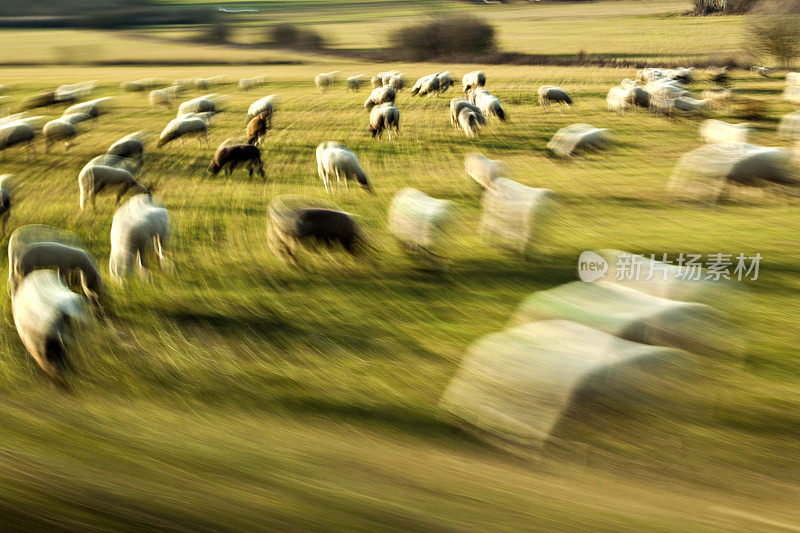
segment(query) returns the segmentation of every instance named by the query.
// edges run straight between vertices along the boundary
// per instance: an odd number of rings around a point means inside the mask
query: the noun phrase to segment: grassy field
[[[663,119],[644,112],[609,114],[604,98],[608,88],[634,72],[620,69],[420,64],[392,65],[412,78],[448,68],[457,76],[480,66],[511,117],[507,123],[492,122],[478,139],[467,139],[448,124],[448,95],[427,100],[399,94],[402,136],[393,142],[370,139],[363,99],[339,86],[321,95],[311,83],[316,72],[374,73],[391,67],[317,56],[164,43],[158,47],[119,33],[0,32],[0,44],[51,61],[53,41],[106,43],[114,58],[228,58],[245,63],[261,56],[304,62],[296,65],[6,67],[1,75],[12,103],[35,91],[87,79],[99,79],[98,96],[115,96],[113,108],[66,153],[60,148],[27,161],[22,150],[0,151],[0,173],[15,173],[13,226],[46,223],[78,233],[107,276],[113,197],[100,197],[97,213],[78,210],[77,175],[83,165],[122,135],[145,129],[151,136],[142,176],[169,209],[174,236],[169,255],[173,268],[124,287],[112,286],[112,317],[99,321],[83,335],[69,392],[55,387],[35,366],[17,338],[7,297],[1,299],[3,342],[0,346],[0,511],[5,528],[232,530],[274,529],[443,530],[798,530],[799,514],[800,334],[794,326],[800,299],[797,201],[768,199],[709,207],[671,203],[663,187],[680,155],[700,145],[696,130],[701,118]],[[543,456],[516,456],[487,446],[459,429],[437,410],[438,400],[471,342],[503,327],[525,295],[575,279],[575,264],[581,250],[604,247],[647,253],[762,253],[760,278],[718,302],[748,346],[740,362],[690,357],[651,377],[649,395],[623,413],[592,405],[558,430],[557,440],[568,444]],[[487,247],[478,237],[481,196],[462,170],[464,154],[475,150],[505,162],[509,178],[557,192],[561,208],[547,237],[550,257],[524,261]],[[266,211],[271,200],[282,193],[329,199],[358,217],[377,252],[373,262],[358,263],[339,257],[319,259],[309,271],[296,271],[279,262],[266,247]],[[210,128],[208,147],[169,145],[158,150],[152,142],[176,109],[150,109],[143,94],[118,95],[119,82],[149,76],[179,78],[217,74],[236,79],[265,74],[268,87],[241,95],[232,84],[219,88],[226,106]],[[386,231],[386,210],[394,192],[408,186],[457,203],[458,230],[453,239],[451,268],[442,274],[423,271],[399,250]],[[267,179],[205,175],[204,171],[218,143],[243,135],[244,113],[252,100],[272,92],[280,97],[273,129],[264,145]],[[377,192],[373,197],[352,188],[327,196],[316,174],[314,147],[323,140],[339,140],[357,153]],[[556,130],[577,121],[614,129],[618,142],[612,150],[567,161],[551,158],[544,146]],[[774,135],[778,117],[792,109],[779,98],[784,81],[734,74],[739,93],[768,102],[768,118],[753,122],[756,144],[785,145]],[[570,110],[541,109],[535,91],[543,83],[560,84],[578,103]],[[549,14],[541,32],[554,32],[571,6],[531,6]],[[695,48],[665,39],[656,53],[683,54]],[[693,92],[710,86],[702,74]],[[724,111],[709,116],[739,121]]]

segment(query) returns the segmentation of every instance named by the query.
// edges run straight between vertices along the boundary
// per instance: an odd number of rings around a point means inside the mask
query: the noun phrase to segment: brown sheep
[[[208,168],[209,173],[216,175],[225,167],[227,167],[227,175],[231,175],[236,166],[244,162],[248,162],[249,175],[252,177],[254,169],[264,178],[265,176],[259,148],[250,144],[242,144],[240,145],[232,145],[222,146],[218,148]]]
[[[269,128],[269,120],[266,113],[260,113],[251,119],[247,124],[246,131],[247,143],[258,147],[263,141]]]

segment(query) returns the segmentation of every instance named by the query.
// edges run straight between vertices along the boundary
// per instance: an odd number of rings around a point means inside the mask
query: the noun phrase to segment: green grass
[[[339,87],[321,96],[310,82],[317,71],[374,72],[385,66],[326,62],[300,66],[191,68],[63,67],[54,72],[32,68],[6,69],[3,80],[12,84],[11,99],[63,82],[97,78],[102,86],[99,95],[116,95],[115,107],[66,154],[60,148],[29,163],[15,150],[0,153],[0,171],[17,174],[13,226],[45,222],[78,233],[106,273],[113,200],[103,196],[98,213],[78,211],[77,174],[83,164],[121,135],[144,128],[156,136],[175,110],[149,110],[142,95],[117,96],[118,82],[139,77],[227,74],[233,79],[264,73],[281,102],[264,151],[268,179],[209,177],[203,172],[216,144],[242,134],[244,110],[262,91],[240,95],[232,85],[221,89],[227,109],[213,124],[209,146],[150,148],[142,179],[153,183],[170,212],[175,238],[170,254],[176,272],[157,274],[153,283],[112,288],[114,317],[88,331],[76,356],[78,371],[69,394],[56,390],[35,367],[16,338],[7,297],[3,302],[0,378],[5,512],[17,517],[105,527],[133,525],[250,528],[292,523],[295,527],[480,528],[546,527],[559,519],[562,528],[746,529],[762,520],[796,520],[796,434],[800,426],[795,318],[800,287],[800,252],[791,244],[800,229],[796,203],[766,202],[709,207],[670,204],[663,187],[679,155],[697,146],[697,119],[666,120],[645,113],[609,114],[602,97],[609,86],[632,72],[609,69],[486,67],[490,87],[508,107],[509,123],[492,123],[477,140],[467,140],[448,125],[447,97],[420,99],[399,95],[403,134],[395,143],[369,139],[362,98]],[[611,247],[643,252],[762,253],[761,277],[744,294],[719,302],[749,344],[744,364],[697,361],[677,371],[659,393],[668,409],[635,409],[623,416],[591,410],[590,420],[566,427],[561,438],[578,440],[578,459],[535,466],[492,451],[451,427],[437,412],[437,401],[467,347],[480,336],[501,329],[526,294],[574,279],[575,262],[581,249]],[[373,198],[351,188],[330,198],[358,217],[379,253],[374,265],[325,258],[309,271],[295,271],[278,262],[265,247],[267,204],[280,193],[326,197],[315,171],[314,147],[323,140],[340,140],[358,154],[378,193]],[[547,261],[521,261],[488,248],[477,238],[481,199],[461,170],[464,153],[476,150],[506,162],[510,178],[558,192],[562,211],[548,236],[553,256]],[[459,228],[452,244],[452,268],[442,275],[422,272],[394,246],[385,229],[386,209],[394,191],[409,186],[457,203]],[[551,158],[543,146],[557,129],[580,120],[617,131],[617,147],[568,162]],[[769,100],[771,118],[790,110],[779,98],[781,81],[741,77],[736,83],[743,93]],[[566,87],[577,100],[574,109],[543,111],[536,103],[536,88],[547,81]],[[773,119],[758,123],[757,144],[776,144]],[[398,65],[413,78],[444,65]],[[729,509],[746,509],[756,522],[734,518]],[[597,505],[587,505],[597,492],[605,494]]]

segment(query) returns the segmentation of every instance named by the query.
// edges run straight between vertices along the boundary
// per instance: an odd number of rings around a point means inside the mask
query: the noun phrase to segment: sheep
[[[400,75],[390,75],[384,83],[384,85],[391,87],[397,92],[402,91],[405,85],[405,79]]]
[[[367,82],[363,75],[355,75],[357,76],[348,77],[345,82],[346,87],[350,90],[354,92],[359,92],[361,86]]]
[[[368,129],[374,138],[376,136],[381,137],[383,131],[386,130],[390,140],[392,137],[392,130],[394,130],[394,135],[399,137],[400,115],[398,109],[388,104],[383,104],[378,106],[373,107],[370,113],[370,124]]]
[[[674,108],[678,110],[690,112],[695,111],[701,111],[709,109],[713,103],[709,100],[700,100],[687,96],[682,96],[674,99],[673,104]]]
[[[68,285],[69,274],[74,271],[78,271],[81,286],[86,297],[95,307],[100,307],[102,300],[105,296],[105,291],[101,277],[90,254],[79,248],[56,242],[39,242],[28,246],[12,261],[9,257],[9,289],[12,296],[24,278],[32,272],[41,269],[51,269],[56,271],[61,279]]]
[[[24,110],[28,110],[43,107],[48,107],[57,103],[54,90],[46,92],[35,94],[24,98],[21,107]]]
[[[75,125],[79,124],[83,122],[92,122],[96,120],[95,118],[90,115],[86,113],[70,113],[70,114],[61,115],[60,119],[70,123],[70,124]]]
[[[800,106],[800,86],[787,86],[783,93],[783,99],[795,105]]]
[[[436,74],[432,74],[421,77],[417,80],[411,90],[411,96],[417,95],[421,96],[426,95],[430,96],[439,90],[439,81]]]
[[[796,86],[800,85],[800,72],[788,72],[785,79],[787,85],[791,85]]]
[[[463,130],[468,137],[476,137],[478,129],[480,125],[478,114],[468,108],[465,107],[460,110],[458,117],[458,122],[461,130]]]
[[[477,123],[480,127],[485,125],[485,118],[479,108],[473,104],[465,100],[458,98],[453,98],[450,103],[450,112],[451,124],[458,130],[460,126],[458,118],[461,110],[466,107],[477,115]]]
[[[700,137],[706,143],[723,143],[727,142],[746,143],[750,129],[747,124],[743,123],[737,124],[732,124],[713,119],[703,121],[700,127]]]
[[[500,162],[489,159],[479,153],[475,152],[468,154],[465,158],[464,165],[466,174],[476,182],[481,188],[486,189],[491,188],[493,181],[500,176]]]
[[[215,153],[207,170],[214,175],[218,174],[223,168],[227,167],[227,174],[230,176],[237,166],[245,161],[248,165],[249,175],[252,179],[254,169],[259,172],[262,178],[265,177],[260,151],[257,147],[250,144],[241,144],[239,145],[232,145],[220,146]]]
[[[479,108],[484,117],[495,116],[504,122],[506,119],[506,115],[498,99],[484,89],[478,89],[470,93],[474,100],[473,104]]]
[[[598,128],[592,126],[584,123],[579,123],[560,129],[548,143],[547,147],[557,155],[564,157],[570,156],[579,151],[590,149],[601,149],[606,147],[610,141],[611,130]]]
[[[366,175],[354,154],[338,143],[328,141],[321,143],[316,150],[318,173],[324,184],[326,192],[330,192],[332,178],[335,177],[338,185],[342,178],[347,185],[348,180],[353,179],[367,192],[372,192],[372,188]]]
[[[269,128],[268,125],[268,115],[264,113],[252,118],[248,123],[246,129],[247,143],[257,146],[261,144]]]
[[[96,118],[103,112],[107,102],[111,101],[111,97],[103,97],[73,105],[67,108],[64,112],[64,114],[77,113],[86,113]]]
[[[94,166],[98,165],[103,166],[108,166],[116,168],[120,168],[126,170],[132,174],[141,167],[141,162],[135,159],[106,154],[101,154],[103,155],[97,156],[88,162],[86,166]]]
[[[471,91],[478,88],[485,86],[486,80],[485,74],[481,71],[474,71],[464,75],[462,78],[462,85],[465,95]]]
[[[7,224],[10,217],[12,204],[10,189],[8,184],[14,180],[13,175],[5,174],[0,176],[0,235],[5,235]]]
[[[133,92],[144,92],[145,88],[143,84],[137,81],[126,81],[121,83],[119,87],[119,91],[123,94]]]
[[[45,123],[47,123],[50,119],[45,116],[26,116],[27,113],[22,112],[0,119],[0,127],[15,125],[23,125],[30,126],[36,132],[41,131]]]
[[[754,66],[751,68],[751,72],[755,74],[765,78],[769,78],[770,76],[771,69],[767,67],[761,66]]]
[[[120,282],[133,270],[134,264],[137,260],[142,277],[149,277],[146,265],[146,258],[148,250],[153,249],[158,257],[161,267],[165,267],[165,255],[164,251],[168,243],[169,235],[169,218],[167,210],[163,206],[154,204],[150,195],[137,195],[116,210],[113,218],[110,234],[111,250],[109,260],[109,270],[112,277],[115,281]]]
[[[195,113],[210,112],[214,113],[218,111],[217,106],[214,100],[215,94],[209,94],[186,101],[180,104],[178,109],[177,116],[178,116],[190,113]]]
[[[268,244],[271,250],[281,259],[297,264],[297,250],[300,245],[321,244],[329,248],[337,245],[353,257],[358,257],[366,243],[358,225],[350,215],[336,208],[319,207],[317,201],[286,197],[279,197],[270,204],[268,211],[269,221],[269,231]]]
[[[416,189],[406,188],[395,194],[389,210],[388,221],[388,228],[393,237],[409,252],[420,252],[428,258],[440,258],[438,252],[442,247],[444,234],[451,219],[451,214],[453,206],[452,202],[433,198]]]
[[[25,278],[12,299],[12,313],[16,329],[25,348],[43,371],[50,377],[59,381],[63,381],[63,371],[69,368],[68,354],[71,348],[75,326],[88,320],[89,315],[83,299],[65,286],[55,273],[45,270],[35,272]]]
[[[179,117],[169,122],[160,135],[157,146],[161,147],[170,142],[180,137],[182,140],[185,135],[194,135],[203,138],[206,145],[208,145],[207,132],[207,126],[206,121],[201,118],[187,118]]]
[[[97,80],[92,80],[69,85],[62,85],[55,89],[54,93],[57,101],[77,100],[79,98],[85,97],[97,87]]]
[[[732,91],[729,89],[712,89],[703,91],[702,96],[703,100],[709,101],[709,106],[718,109],[723,107],[729,104],[732,98]]]
[[[171,100],[172,95],[170,91],[166,89],[157,89],[150,91],[148,97],[149,105],[152,107],[157,107],[161,106],[168,107],[170,106]]]
[[[45,152],[49,152],[51,145],[57,142],[63,141],[65,145],[65,152],[71,145],[71,139],[77,136],[77,130],[74,125],[67,121],[61,119],[57,119],[49,122],[44,125],[43,132],[45,147]]]
[[[31,147],[31,142],[34,138],[35,134],[34,128],[26,124],[20,123],[13,123],[0,127],[0,150],[6,149],[19,144],[26,144],[30,151]]]
[[[390,103],[394,104],[396,93],[392,87],[388,86],[383,86],[373,90],[365,102],[363,107],[371,110],[374,106],[386,103]]]
[[[239,80],[238,84],[238,88],[240,92],[245,92],[253,88],[265,85],[266,81],[264,76],[258,76],[251,78],[243,78]]]
[[[637,107],[648,108],[650,104],[650,94],[642,88],[637,86],[632,82],[628,84],[624,83],[632,80],[623,80],[622,86],[613,87],[610,89],[606,99],[609,110],[616,111],[623,111],[630,107]]]
[[[453,86],[454,84],[449,72],[446,71],[436,74],[439,84],[439,93],[442,94],[446,92],[449,88]]]
[[[268,125],[268,128],[271,127],[271,120],[274,113],[277,97],[276,95],[269,95],[255,101],[249,106],[246,118],[248,122],[255,116],[264,114]]]
[[[128,170],[111,166],[88,164],[80,171],[78,179],[80,192],[80,206],[82,210],[86,207],[86,203],[91,200],[93,210],[96,210],[95,198],[101,191],[117,187],[118,191],[116,202],[118,205],[123,195],[129,190],[146,194],[150,194],[148,188],[138,182]]]
[[[137,137],[141,134],[137,132],[124,137],[110,145],[106,152],[109,155],[115,156],[123,158],[135,159],[142,165],[144,161],[144,143]]]
[[[800,140],[800,111],[796,111],[785,115],[781,118],[778,129],[778,134],[780,138],[787,140]]]
[[[381,77],[377,76],[373,76],[370,80],[373,89],[377,88],[382,86],[382,81]]]
[[[313,79],[318,89],[322,92],[331,87],[335,82],[339,71],[335,71],[334,72],[324,73],[320,73]]]
[[[538,88],[538,99],[541,106],[546,108],[552,103],[560,103],[568,106],[573,104],[573,100],[566,91],[558,87],[550,85],[544,85]]]

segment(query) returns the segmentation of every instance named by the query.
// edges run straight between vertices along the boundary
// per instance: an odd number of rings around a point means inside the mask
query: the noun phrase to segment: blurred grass
[[[113,199],[101,197],[97,214],[78,211],[77,175],[83,164],[124,134],[145,128],[154,138],[175,112],[148,108],[145,94],[118,95],[118,82],[149,76],[173,78],[227,74],[232,80],[264,73],[268,87],[242,95],[231,85],[212,90],[226,95],[225,110],[212,124],[209,149],[192,143],[149,150],[142,180],[154,183],[172,218],[174,274],[157,273],[154,282],[113,289],[114,316],[83,336],[71,393],[59,392],[39,373],[16,338],[8,298],[1,299],[3,342],[0,346],[0,511],[10,524],[60,525],[71,529],[147,528],[202,529],[471,529],[750,530],[797,523],[800,409],[797,315],[800,287],[797,202],[771,201],[709,207],[670,204],[663,187],[679,156],[698,145],[698,118],[667,120],[642,112],[610,115],[603,100],[608,87],[634,72],[620,69],[484,66],[490,88],[506,106],[510,121],[492,124],[474,141],[450,128],[448,98],[417,99],[404,92],[398,97],[402,135],[397,142],[373,141],[366,132],[365,93],[351,94],[340,86],[321,96],[311,83],[316,72],[342,70],[342,76],[386,70],[385,64],[347,62],[318,56],[275,54],[308,62],[284,66],[3,68],[2,82],[12,84],[11,101],[61,83],[99,79],[98,96],[115,95],[114,108],[68,152],[39,153],[30,164],[18,150],[0,151],[0,172],[17,174],[12,226],[44,222],[77,232],[106,275]],[[696,361],[652,382],[661,406],[635,405],[626,413],[592,410],[560,429],[560,438],[581,441],[567,461],[520,461],[476,443],[438,415],[435,404],[469,343],[503,326],[525,294],[572,280],[579,251],[602,246],[639,252],[762,253],[760,279],[720,303],[750,346],[743,363]],[[335,194],[335,203],[357,215],[380,253],[373,264],[323,257],[310,272],[295,271],[279,263],[266,248],[266,207],[278,193],[326,197],[316,174],[313,148],[323,140],[339,140],[355,151],[378,192],[373,198],[353,189]],[[557,191],[563,206],[550,235],[551,259],[522,262],[486,247],[477,238],[481,198],[462,170],[464,153],[477,150],[505,162],[511,179]],[[452,245],[452,269],[442,274],[423,273],[394,246],[385,229],[385,212],[394,191],[410,186],[458,204],[458,231]],[[215,147],[225,138],[242,136],[247,104],[269,92],[280,98],[272,132],[264,145],[267,180],[204,175]],[[576,121],[616,130],[618,146],[566,162],[549,156],[544,145],[557,129]],[[792,109],[779,99],[783,81],[736,74],[734,84],[742,94],[768,101],[769,118],[755,123],[757,144],[778,145],[774,119]],[[123,56],[214,57],[221,48],[137,48],[126,40],[118,48]],[[564,86],[578,102],[573,109],[543,111],[536,103],[536,88],[545,82]],[[457,76],[480,65],[396,64],[410,79],[449,68]],[[49,33],[0,34],[8,45],[44,49]],[[232,61],[250,58],[231,49]]]

